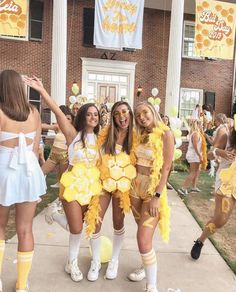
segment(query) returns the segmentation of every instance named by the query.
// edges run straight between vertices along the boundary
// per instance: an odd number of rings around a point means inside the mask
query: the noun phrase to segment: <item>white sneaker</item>
[[[157,288],[155,286],[147,285],[144,291],[147,292],[158,292]]]
[[[181,188],[177,190],[178,192],[179,193],[184,196],[188,196],[188,192],[187,189]]]
[[[101,270],[101,263],[97,262],[92,260],[91,263],[91,265],[87,275],[87,279],[90,281],[96,281],[98,279],[100,268]]]
[[[61,206],[55,201],[48,205],[47,209],[46,210],[45,217],[45,221],[49,224],[51,225],[54,221],[53,215],[56,213],[57,213],[61,210]]]
[[[49,186],[52,188],[59,188],[60,187],[60,183],[58,182]]]
[[[76,282],[78,282],[82,280],[83,279],[83,275],[78,266],[78,262],[77,259],[74,259],[70,264],[69,261],[67,263],[65,267],[65,272],[69,274],[70,274],[72,280]]]
[[[128,275],[128,279],[131,281],[137,282],[141,281],[146,277],[144,268],[142,267],[139,268],[132,272]]]
[[[190,192],[195,193],[201,192],[201,190],[200,189],[196,187],[197,188],[192,188]]]
[[[108,266],[106,272],[106,278],[110,280],[112,280],[116,278],[117,276],[118,271],[118,267],[119,263],[118,260],[111,259],[108,264]]]
[[[2,282],[0,278],[0,292],[2,292]]]

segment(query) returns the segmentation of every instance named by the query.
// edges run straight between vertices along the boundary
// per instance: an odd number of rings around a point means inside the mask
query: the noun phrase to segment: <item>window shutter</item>
[[[31,0],[30,3],[30,31],[29,38],[32,40],[36,40],[41,41],[42,39],[43,16],[44,6],[44,2],[39,0]]]
[[[83,45],[87,47],[94,47],[93,43],[94,31],[94,16],[95,12],[94,8],[84,8],[83,11]]]

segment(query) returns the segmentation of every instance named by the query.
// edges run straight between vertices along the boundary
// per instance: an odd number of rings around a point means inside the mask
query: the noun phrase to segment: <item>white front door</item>
[[[134,92],[134,87],[135,67],[136,63],[127,62],[112,60],[97,59],[87,58],[81,58],[83,63],[82,66],[82,95],[86,96],[90,100],[95,100],[99,104],[103,103],[105,98],[110,99],[106,101],[112,104],[122,98],[126,97],[131,106],[133,106]]]

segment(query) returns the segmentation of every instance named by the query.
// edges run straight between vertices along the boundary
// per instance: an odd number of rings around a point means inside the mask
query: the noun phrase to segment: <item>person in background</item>
[[[213,217],[208,221],[201,235],[195,242],[191,250],[191,257],[196,260],[200,257],[201,251],[205,241],[209,236],[213,235],[216,231],[224,226],[228,221],[231,215],[233,210],[236,203],[236,181],[232,178],[236,176],[235,175],[235,168],[231,170],[230,167],[236,160],[236,119],[235,121],[235,125],[228,136],[226,141],[219,141],[221,148],[217,148],[218,144],[208,154],[208,158],[214,160],[219,158],[219,165],[216,176],[215,185],[215,209]],[[228,175],[229,175],[225,182],[221,180],[223,180],[221,174],[227,169]],[[230,172],[234,174],[230,180]]]
[[[166,126],[170,127],[170,125],[169,116],[165,115],[161,115],[163,114],[159,115],[161,116],[163,122]],[[170,181],[167,181],[167,189],[172,190],[173,190],[173,189],[172,185],[168,182]],[[171,168],[168,176],[168,180],[169,180],[170,174],[171,176],[172,166]]]
[[[201,164],[204,165],[204,169],[205,169],[207,165],[206,154],[207,149],[206,148],[206,141],[202,131],[202,127],[201,122],[200,120],[193,120],[191,123],[189,140],[188,149],[186,154],[186,158],[188,162],[190,165],[189,174],[186,178],[183,184],[183,187],[178,190],[178,191],[181,195],[186,196],[188,195],[188,188],[191,184],[192,187],[190,191],[196,193],[201,191],[197,186],[200,169]]]
[[[195,108],[192,113],[191,119],[195,120],[199,120],[201,115],[201,107],[198,103],[195,107]]]
[[[5,246],[5,231],[9,216],[10,207],[15,205],[16,213],[16,231],[18,239],[17,258],[17,271],[16,292],[24,292],[28,291],[28,278],[31,267],[34,250],[34,240],[32,230],[32,225],[37,203],[41,195],[46,194],[46,182],[38,161],[38,153],[41,134],[41,121],[39,113],[37,109],[28,103],[25,90],[25,86],[21,76],[16,72],[12,70],[3,70],[0,75],[0,291],[2,291],[1,272],[3,257]]]
[[[72,113],[74,117],[76,116],[78,111],[80,107],[79,103],[77,102],[75,102],[72,107]]]

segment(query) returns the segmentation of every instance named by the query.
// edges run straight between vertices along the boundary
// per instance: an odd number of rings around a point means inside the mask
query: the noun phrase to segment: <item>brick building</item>
[[[169,105],[175,98],[174,104],[178,104],[180,115],[187,115],[191,113],[193,107],[198,103],[214,103],[216,112],[223,112],[229,115],[232,107],[234,85],[234,60],[213,60],[196,58],[193,51],[194,41],[194,1],[190,0],[145,0],[145,6],[143,28],[143,50],[128,50],[118,51],[97,49],[91,43],[93,27],[94,0],[30,0],[29,36],[27,41],[7,39],[3,37],[0,38],[0,70],[9,68],[14,69],[20,73],[29,75],[34,74],[42,79],[47,90],[51,91],[58,103],[64,103],[71,94],[71,87],[74,80],[79,84],[82,94],[90,97],[95,96],[101,103],[105,96],[110,96],[111,101],[117,100],[122,96],[128,96],[132,105],[151,96],[151,89],[155,87],[159,88],[159,96],[162,100],[161,107],[161,112],[166,111],[167,82],[168,68],[171,64],[168,61],[170,44],[171,18],[175,16],[174,2],[179,6],[180,2],[184,3],[183,21],[181,21],[182,28],[179,32],[182,37],[178,40],[182,51],[179,64],[180,77],[177,97],[169,97]],[[58,46],[58,42],[62,37],[66,34],[66,54],[65,63],[60,63],[62,47]],[[31,90],[28,98],[42,110],[44,106],[35,92]],[[55,20],[55,9],[61,9],[67,16],[67,20],[62,17]],[[65,93],[59,78],[57,79],[58,68],[65,76]],[[62,31],[60,26],[66,21],[66,32]],[[143,92],[137,97],[137,90],[140,85]],[[53,50],[53,40],[56,34],[57,42]],[[58,67],[54,66],[59,61]]]

